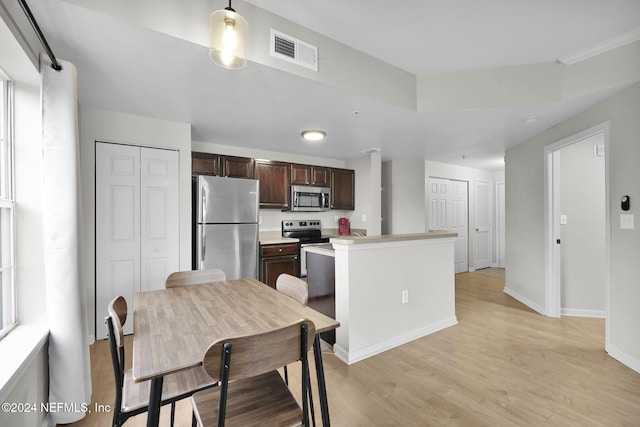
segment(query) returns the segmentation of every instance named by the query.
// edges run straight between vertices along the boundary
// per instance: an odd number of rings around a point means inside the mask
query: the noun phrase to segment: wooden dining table
[[[147,426],[158,426],[159,420],[163,376],[201,365],[206,350],[216,340],[262,332],[287,325],[304,318],[315,322],[316,336],[313,347],[323,425],[327,427],[330,423],[319,334],[338,328],[339,322],[298,302],[255,279],[241,279],[228,281],[177,287],[153,291],[137,292],[134,297],[134,327],[132,373],[135,382],[151,380],[151,386]]]

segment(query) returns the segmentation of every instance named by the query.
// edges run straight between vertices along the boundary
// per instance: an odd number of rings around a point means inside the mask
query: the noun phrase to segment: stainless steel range
[[[319,246],[328,244],[330,238],[322,235],[321,220],[286,220],[282,222],[282,237],[296,238],[300,240],[301,277],[305,277],[307,275],[306,264],[306,257],[305,248],[311,246]]]

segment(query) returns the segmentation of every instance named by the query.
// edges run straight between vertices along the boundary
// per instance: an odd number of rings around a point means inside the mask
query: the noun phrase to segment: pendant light
[[[210,57],[213,62],[227,69],[240,69],[246,67],[247,55],[248,25],[246,20],[231,7],[231,0],[229,0],[229,6],[222,10],[218,10],[212,13],[210,19]]]

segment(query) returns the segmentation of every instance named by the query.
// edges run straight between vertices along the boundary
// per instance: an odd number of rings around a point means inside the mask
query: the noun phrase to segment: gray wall
[[[419,159],[415,160],[395,160],[382,162],[382,215],[383,219],[382,226],[382,234],[394,234],[417,233],[425,232],[427,228],[425,224],[426,217],[425,212],[425,192],[423,188],[425,177],[425,160]]]
[[[637,306],[640,299],[637,265],[640,258],[640,230],[621,230],[619,224],[620,198],[627,193],[632,199],[631,215],[639,212],[640,200],[640,169],[637,164],[640,157],[640,84],[635,84],[626,90],[507,151],[505,175],[506,187],[506,287],[532,304],[544,307],[545,296],[544,197],[544,147],[606,121],[610,124],[609,152],[611,224],[611,295],[610,332],[607,352],[640,372],[640,311]]]

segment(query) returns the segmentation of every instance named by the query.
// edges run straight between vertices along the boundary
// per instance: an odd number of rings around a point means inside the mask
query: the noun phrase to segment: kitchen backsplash
[[[259,210],[259,227],[260,231],[277,231],[281,230],[281,222],[288,219],[295,220],[313,220],[320,219],[323,229],[327,229],[338,228],[338,218],[343,217],[350,218],[353,212],[349,211],[341,211],[335,210],[323,212],[290,212],[265,209]]]

